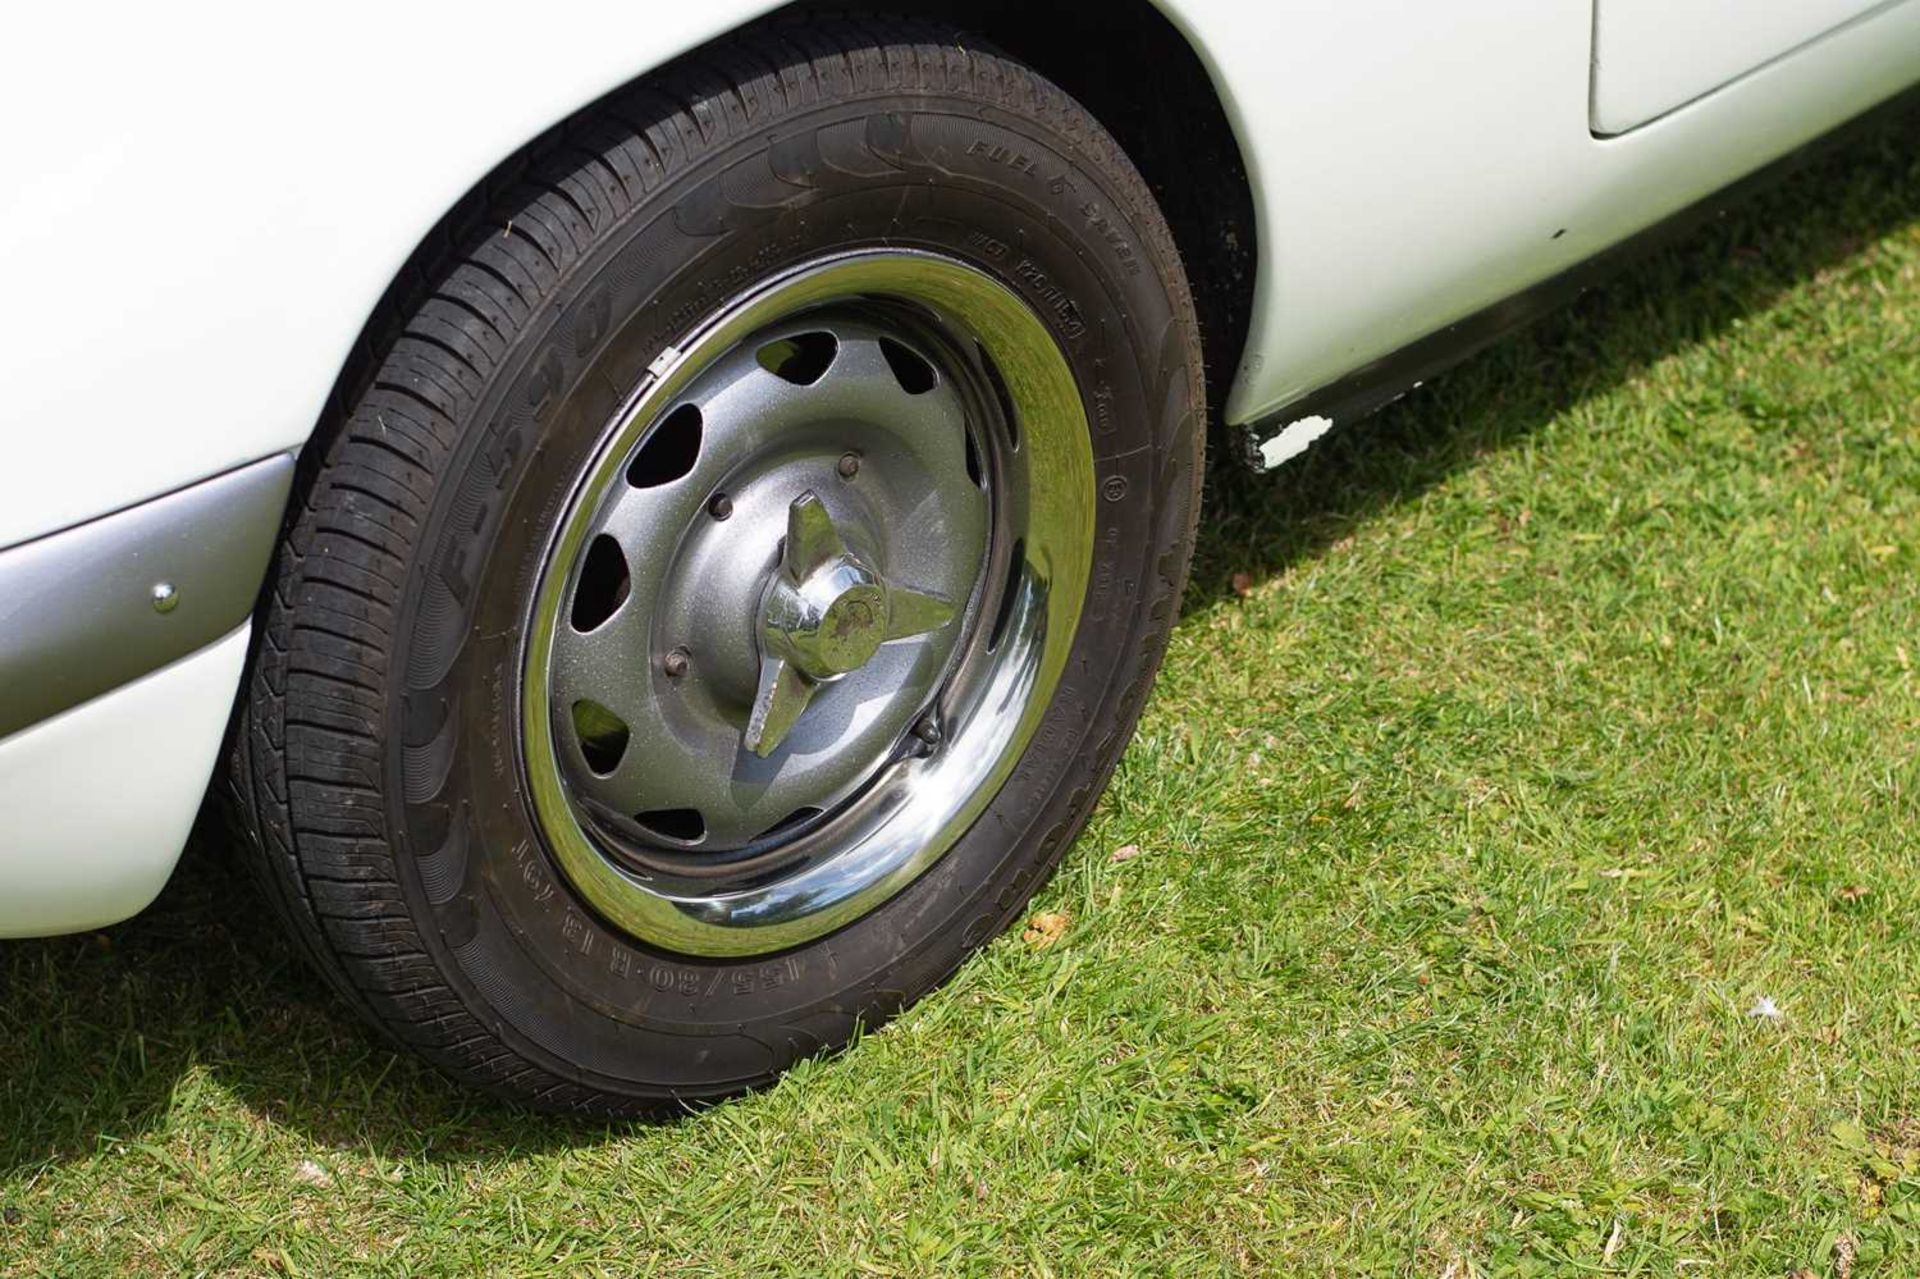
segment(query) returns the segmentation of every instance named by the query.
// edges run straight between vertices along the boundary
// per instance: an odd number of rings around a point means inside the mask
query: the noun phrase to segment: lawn
[[[1920,254],[1920,165],[1911,118],[1878,129],[1539,327],[1471,361],[1373,420],[1337,431],[1271,481],[1215,466],[1194,581],[1154,701],[1090,829],[1033,906],[1041,925],[1000,938],[945,989],[836,1059],[810,1063],[767,1092],[664,1126],[581,1127],[471,1099],[361,1031],[276,938],[226,850],[202,839],[153,911],[101,935],[0,945],[0,1276],[172,1273],[1406,1275],[1911,1276],[1920,1272]]]

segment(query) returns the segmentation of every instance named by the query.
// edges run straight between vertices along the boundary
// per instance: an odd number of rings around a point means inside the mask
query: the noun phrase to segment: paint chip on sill
[[[1261,443],[1260,450],[1262,465],[1270,471],[1302,453],[1333,426],[1332,420],[1324,416],[1312,415],[1290,423],[1275,436]]]

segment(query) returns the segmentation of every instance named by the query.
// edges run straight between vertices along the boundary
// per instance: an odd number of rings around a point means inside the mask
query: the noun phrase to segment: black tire
[[[460,1080],[539,1107],[630,1114],[732,1094],[768,1082],[799,1058],[838,1047],[930,990],[1013,919],[1083,825],[1135,725],[1177,611],[1197,518],[1205,417],[1198,332],[1179,256],[1147,188],[1116,144],[1084,110],[1036,73],[948,31],[914,23],[832,21],[757,30],[612,98],[543,140],[402,308],[366,389],[314,438],[270,587],[231,755],[227,794],[235,829],[254,851],[270,898],[311,960],[370,1023]],[[987,271],[1027,301],[1057,338],[1081,387],[1095,435],[1097,545],[1084,610],[1064,678],[1029,749],[985,813],[931,869],[871,913],[810,944],[751,960],[695,959],[651,949],[607,926],[575,893],[538,838],[510,746],[516,640],[539,544],[557,515],[556,487],[655,357],[720,294],[833,250],[884,243],[923,245]]]

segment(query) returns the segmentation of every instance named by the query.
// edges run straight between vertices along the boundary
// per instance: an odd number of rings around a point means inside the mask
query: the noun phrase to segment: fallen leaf
[[[1130,860],[1140,855],[1143,851],[1137,844],[1128,844],[1115,849],[1110,856],[1110,861],[1117,863]]]
[[[1252,595],[1254,579],[1251,574],[1243,571],[1233,573],[1230,580],[1232,588],[1236,595],[1244,598]]]
[[[304,1184],[319,1187],[331,1186],[333,1179],[332,1175],[318,1163],[312,1160],[302,1160],[296,1166],[293,1179]]]
[[[1842,1120],[1830,1126],[1830,1134],[1835,1143],[1851,1153],[1858,1155],[1867,1155],[1872,1153],[1872,1145],[1864,1126],[1853,1120]]]
[[[1851,903],[1859,901],[1868,896],[1870,891],[1867,887],[1860,885],[1847,885],[1838,890],[1837,895],[1841,900]]]
[[[1623,1239],[1623,1222],[1615,1218],[1610,1236],[1603,1249],[1602,1258],[1603,1265],[1611,1263]]]
[[[1044,949],[1056,943],[1063,936],[1071,922],[1071,916],[1064,912],[1040,912],[1031,917],[1029,925],[1023,933],[1023,939],[1038,949]]]

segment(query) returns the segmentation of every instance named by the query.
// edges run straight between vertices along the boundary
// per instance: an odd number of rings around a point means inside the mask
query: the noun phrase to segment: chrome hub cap
[[[583,898],[634,938],[666,950],[716,957],[761,954],[803,943],[856,919],[913,881],[959,838],[1015,767],[1057,685],[1085,593],[1092,547],[1092,462],[1085,410],[1065,359],[1039,319],[1008,290],[973,268],[926,253],[849,254],[790,275],[723,310],[663,361],[613,423],[559,525],[528,623],[521,701],[521,753],[542,837]]]
[[[819,686],[864,667],[885,641],[908,638],[945,627],[954,617],[953,605],[935,596],[888,586],[847,549],[826,508],[810,490],[792,502],[780,566],[770,577],[763,611],[760,683],[744,738],[746,747],[764,758],[783,742]]]

